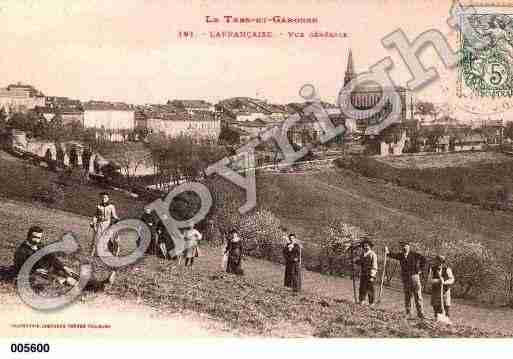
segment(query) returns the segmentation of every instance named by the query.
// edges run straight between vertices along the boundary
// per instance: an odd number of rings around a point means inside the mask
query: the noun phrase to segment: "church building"
[[[392,104],[386,104],[381,111],[369,117],[364,117],[352,118],[355,123],[357,132],[363,135],[363,140],[371,154],[384,155],[401,154],[405,139],[404,131],[401,124],[407,120],[413,118],[413,101],[412,96],[408,89],[398,86],[392,88],[382,87],[378,84],[364,83],[355,87],[351,94],[351,103],[353,107],[359,110],[369,110],[376,106],[379,102],[383,93],[396,91],[399,96],[401,101],[400,117],[396,123],[379,126],[392,110]],[[358,76],[354,69],[352,52],[350,49],[349,53],[347,67],[344,78],[344,87]]]

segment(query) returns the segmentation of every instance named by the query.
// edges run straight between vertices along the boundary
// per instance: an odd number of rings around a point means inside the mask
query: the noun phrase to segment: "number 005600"
[[[12,344],[11,345],[11,352],[16,353],[46,353],[50,351],[50,347],[48,343],[42,344],[30,344],[26,343],[24,344],[18,343],[14,343]]]

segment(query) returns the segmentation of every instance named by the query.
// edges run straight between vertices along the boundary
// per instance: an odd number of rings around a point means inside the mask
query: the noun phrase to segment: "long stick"
[[[352,281],[353,285],[354,299],[355,303],[357,303],[357,299],[356,282],[355,274],[354,257],[354,250],[352,245],[351,247],[351,256],[352,274]]]
[[[441,301],[441,305],[442,315],[445,316],[444,296],[443,289],[443,277],[441,274],[440,279],[440,283]]]
[[[383,269],[381,279],[380,288],[378,298],[378,303],[382,302],[381,301],[383,288],[385,275],[386,271],[387,257],[387,253],[385,252],[384,256]]]
[[[92,232],[92,242],[91,253],[91,257],[93,257],[95,256],[96,244],[96,237],[95,230],[90,227],[90,232]]]

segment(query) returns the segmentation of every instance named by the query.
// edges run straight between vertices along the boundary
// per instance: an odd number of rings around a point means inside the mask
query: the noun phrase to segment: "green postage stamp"
[[[478,12],[467,15],[467,19],[477,35],[486,41],[486,46],[479,48],[472,47],[468,39],[460,33],[460,50],[462,55],[459,70],[460,95],[491,97],[513,97],[513,13],[507,9],[498,7],[496,8],[488,8],[483,12]]]

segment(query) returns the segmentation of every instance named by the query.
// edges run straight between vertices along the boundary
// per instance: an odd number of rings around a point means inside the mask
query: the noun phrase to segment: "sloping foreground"
[[[398,313],[358,306],[345,299],[338,299],[336,295],[319,295],[325,282],[320,274],[315,293],[307,287],[304,293],[296,296],[281,286],[276,278],[282,274],[282,266],[248,258],[246,263],[247,275],[241,278],[223,273],[220,269],[220,249],[204,246],[201,256],[193,269],[177,266],[176,262],[163,260],[153,257],[148,257],[132,267],[120,271],[116,282],[106,293],[124,299],[137,299],[162,311],[175,311],[190,310],[208,314],[217,319],[221,319],[234,329],[243,332],[247,335],[270,336],[371,337],[503,337],[505,333],[491,332],[464,326],[438,326],[433,321],[422,322],[407,320]],[[5,268],[11,264],[13,250],[23,238],[29,225],[37,223],[48,229],[49,237],[53,238],[67,230],[72,230],[80,235],[82,248],[89,249],[88,219],[65,212],[45,209],[10,201],[2,201],[0,208],[0,226],[4,234],[0,246],[0,265]],[[0,291],[14,293],[14,285],[4,280],[0,286]],[[102,271],[95,274],[100,278],[106,274]],[[94,300],[95,295],[89,295],[85,300]]]

